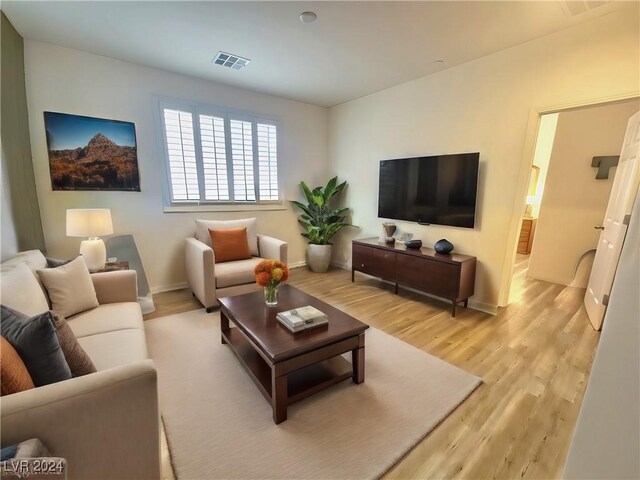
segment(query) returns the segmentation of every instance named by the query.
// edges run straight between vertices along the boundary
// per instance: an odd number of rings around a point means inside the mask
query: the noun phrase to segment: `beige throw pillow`
[[[46,312],[49,308],[47,300],[43,291],[27,263],[20,263],[9,271],[3,272],[0,278],[0,298],[3,304],[18,312],[22,313],[30,317]]]
[[[247,231],[247,240],[250,251],[253,256],[259,256],[257,236],[256,218],[244,218],[246,219],[228,220],[196,220],[196,225],[195,238],[209,246],[212,247],[211,239],[209,229],[222,229],[229,228],[246,227]]]
[[[80,256],[70,262],[59,267],[38,270],[38,274],[48,293],[52,305],[51,309],[59,313],[66,318],[76,314],[98,306],[98,302],[94,286],[84,259]]]

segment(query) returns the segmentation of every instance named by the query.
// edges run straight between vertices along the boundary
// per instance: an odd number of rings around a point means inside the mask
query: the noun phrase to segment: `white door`
[[[587,312],[594,329],[600,330],[605,313],[608,300],[625,236],[636,193],[640,182],[640,111],[631,117],[628,124],[616,173],[603,224],[595,227],[601,230],[599,241],[584,301]]]

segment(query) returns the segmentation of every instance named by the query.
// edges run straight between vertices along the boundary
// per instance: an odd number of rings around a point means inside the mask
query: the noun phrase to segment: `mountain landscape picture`
[[[101,190],[140,191],[135,125],[129,122],[118,121],[53,112],[44,112],[44,117],[52,186],[53,190]]]

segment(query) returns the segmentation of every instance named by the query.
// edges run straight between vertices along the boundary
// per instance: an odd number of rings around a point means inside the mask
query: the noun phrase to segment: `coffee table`
[[[289,285],[280,285],[278,296],[278,306],[269,308],[265,305],[262,291],[230,297],[220,298],[221,336],[222,343],[229,346],[260,391],[271,404],[273,412],[273,420],[277,424],[287,420],[287,407],[292,404],[331,386],[350,378],[358,385],[365,380],[365,331],[369,326],[324,302]],[[276,320],[276,313],[307,305],[312,305],[328,315],[328,325],[292,334]],[[350,351],[352,359],[351,364],[341,355]],[[230,321],[236,328],[230,328]]]

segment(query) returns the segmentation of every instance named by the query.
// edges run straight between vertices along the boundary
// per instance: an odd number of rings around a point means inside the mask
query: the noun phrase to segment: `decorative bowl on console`
[[[422,241],[420,240],[409,240],[405,242],[405,246],[408,248],[413,249],[420,249],[422,246]]]
[[[444,254],[449,254],[453,251],[454,247],[452,243],[445,239],[440,240],[434,244],[434,249],[437,253]]]

